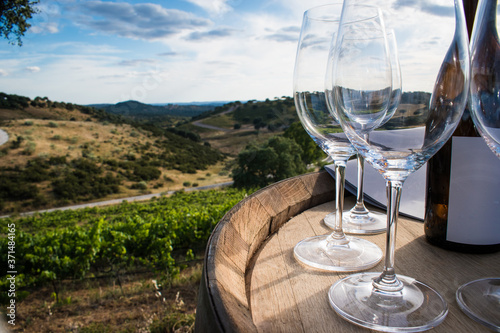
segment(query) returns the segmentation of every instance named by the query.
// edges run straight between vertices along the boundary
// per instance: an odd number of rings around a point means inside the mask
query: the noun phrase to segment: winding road
[[[211,125],[205,124],[198,121],[196,121],[192,123],[194,125],[200,127],[214,130],[227,132],[230,129],[218,127]]]
[[[160,197],[164,195],[168,195],[173,194],[180,190],[173,190],[166,192],[160,193],[156,193],[124,198],[95,202],[88,203],[54,208],[43,210],[28,212],[20,213],[19,216],[30,216],[36,213],[44,213],[61,210],[72,210],[77,209],[94,207],[112,205],[119,204],[124,201],[130,202],[137,201],[141,201],[148,200],[154,197]],[[229,186],[233,184],[231,180],[230,182],[221,183],[189,188],[185,188],[184,191],[189,192],[187,191],[203,190],[216,188],[221,187]],[[0,218],[6,218],[11,215],[3,215],[5,216],[0,216]]]
[[[200,121],[194,121],[192,124],[196,126],[209,129],[226,132],[231,130],[232,129],[223,128],[211,125],[205,124]],[[232,112],[238,108],[239,108],[239,105],[234,105],[227,110],[217,115],[223,115]]]

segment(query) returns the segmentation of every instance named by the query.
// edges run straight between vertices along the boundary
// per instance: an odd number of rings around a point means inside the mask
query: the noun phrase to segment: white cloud
[[[40,12],[33,16],[32,25],[29,30],[32,33],[39,34],[46,33],[53,34],[59,32],[59,21],[61,18],[61,9],[59,1],[52,1],[44,1],[36,5]]]
[[[152,4],[137,4],[95,1],[76,2],[79,7],[66,17],[81,26],[109,35],[109,44],[93,44],[81,41],[67,41],[43,46],[45,51],[29,59],[29,63],[44,64],[42,73],[48,83],[43,86],[32,87],[34,96],[45,95],[52,99],[83,104],[106,102],[116,102],[129,99],[136,99],[146,103],[165,102],[186,102],[193,101],[262,99],[290,95],[294,60],[302,15],[295,17],[278,18],[268,9],[250,15],[242,11],[235,11],[214,21],[180,10],[168,9]],[[228,3],[235,4],[234,0],[209,2],[197,2],[207,10],[213,8],[211,14],[228,12]],[[133,50],[126,44],[112,44],[112,35],[136,39],[145,47]],[[20,74],[12,82],[23,92],[30,79],[28,73],[21,74],[22,62],[17,67]]]
[[[163,58],[162,63],[158,64],[163,80],[161,86],[155,90],[148,91],[148,97],[166,101],[220,100],[237,99],[242,100],[271,98],[291,95],[292,78],[295,54],[298,40],[300,23],[276,18],[272,15],[260,13],[239,17],[239,28],[232,30],[232,34],[222,34],[216,38],[198,38],[194,44],[190,39],[180,36],[168,39],[168,45],[175,53],[184,55],[191,54],[192,58],[187,56]]]
[[[47,85],[37,87],[34,95],[48,95],[51,99],[83,104],[106,102],[116,102],[133,99],[147,103],[164,102],[185,102],[196,101],[264,99],[290,95],[294,61],[301,20],[277,18],[269,12],[249,15],[235,12],[231,19],[239,21],[237,26],[225,24],[217,26],[204,18],[201,25],[185,24],[185,28],[172,27],[174,33],[159,39],[166,47],[166,52],[161,51],[162,47],[150,47],[157,52],[142,50],[142,55],[134,55],[131,50],[96,45],[92,49],[101,48],[112,52],[91,53],[82,51],[91,46],[81,42],[63,43],[50,49],[53,55],[46,55],[46,60],[51,59],[49,65],[38,59],[31,59],[32,63],[44,63],[43,70],[44,75],[51,75]],[[104,10],[102,2],[92,2],[92,13],[109,19],[110,30],[122,27],[132,35],[139,38],[155,26],[152,22],[134,18],[127,20],[127,15],[138,12],[137,7],[125,4],[107,3],[110,7]],[[20,88],[30,77],[26,75],[16,80]],[[92,18],[93,22],[87,22],[91,26],[98,26],[98,18]],[[177,19],[187,13],[178,11]],[[155,44],[144,42],[144,45],[154,46]],[[119,12],[112,17],[113,9]],[[192,19],[201,19],[189,14]],[[159,16],[165,18],[167,14],[163,13]]]
[[[185,0],[196,5],[200,7],[212,15],[222,15],[232,10],[231,6],[228,5],[228,0]]]
[[[44,22],[37,25],[30,27],[29,31],[32,33],[38,34],[43,33],[55,33],[59,32],[59,28],[57,23],[55,22]]]
[[[235,30],[236,29],[228,28],[218,28],[213,30],[205,31],[197,31],[190,33],[188,37],[186,38],[189,40],[195,41],[204,39],[208,39],[213,40],[214,38],[218,38],[225,37],[232,35]]]
[[[3,76],[7,76],[8,74],[8,72],[6,70],[2,69],[0,69],[0,77]]]
[[[167,9],[159,5],[150,3],[145,3],[131,4],[122,2],[118,3],[99,1],[86,1],[81,3],[79,9],[84,14],[77,18],[79,24],[93,30],[107,34],[136,39],[153,40],[157,40],[178,34],[183,31],[206,27],[213,23],[209,20],[187,12],[175,9]]]
[[[36,66],[28,66],[24,68],[26,69],[25,70],[32,73],[36,73],[40,71],[41,70],[40,67]]]
[[[291,13],[291,17],[297,21],[297,24],[300,26],[303,15],[305,11],[311,8],[328,4],[333,3],[342,3],[343,1],[319,0],[310,0],[306,1],[302,0],[273,0],[277,3],[282,7],[284,11]]]
[[[118,65],[123,66],[129,67],[133,67],[138,66],[144,64],[151,64],[155,63],[155,60],[149,59],[131,59],[129,60],[123,60],[118,63]]]

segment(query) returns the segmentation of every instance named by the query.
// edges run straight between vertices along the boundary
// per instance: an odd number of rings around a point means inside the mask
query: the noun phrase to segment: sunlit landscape
[[[285,97],[262,101],[229,102],[189,116],[149,113],[132,102],[124,115],[104,111],[100,108],[52,101],[48,97],[31,99],[21,96],[2,93],[1,119],[0,128],[7,136],[0,150],[1,224],[5,231],[15,225],[15,240],[16,264],[23,268],[17,276],[17,328],[26,331],[62,331],[73,329],[85,332],[149,330],[156,333],[168,329],[192,330],[204,247],[213,227],[232,206],[256,189],[278,180],[317,169],[324,157],[298,122],[292,98]],[[112,198],[119,201],[101,208],[78,208],[79,204],[106,203]],[[156,198],[136,203],[120,203],[147,194],[156,194]],[[45,213],[35,212],[59,207],[64,210]],[[260,163],[259,154],[265,154],[269,164]],[[213,190],[191,191],[211,185],[216,186]],[[2,248],[8,248],[9,238],[2,238]],[[275,166],[287,163],[281,174]],[[275,161],[267,154],[273,150]],[[295,155],[295,164],[288,164]],[[238,188],[229,186],[234,181]]]
[[[0,155],[0,258],[5,267],[0,276],[2,315],[0,327],[16,332],[193,332],[206,245],[216,225],[232,207],[256,191],[288,178],[320,170],[332,161],[309,136],[299,120],[293,95],[294,65],[304,11],[325,2],[294,0],[196,0],[152,1],[9,0],[0,9]],[[392,0],[390,10],[399,28],[396,33],[400,48],[418,45],[418,53],[401,54],[401,70],[419,78],[404,82],[397,111],[385,126],[389,130],[425,124],[433,110],[428,107],[435,80],[436,67],[450,46],[434,35],[453,31],[453,6]],[[322,79],[318,88],[307,89],[311,110],[326,109]],[[430,16],[433,23],[423,26],[419,21]],[[323,66],[321,61],[310,61],[311,66]],[[387,100],[374,99],[382,105]],[[322,118],[331,116],[326,110]],[[366,83],[366,76],[357,78]]]

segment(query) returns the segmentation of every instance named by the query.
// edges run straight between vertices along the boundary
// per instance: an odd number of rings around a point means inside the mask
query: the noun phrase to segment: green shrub
[[[146,181],[158,179],[161,175],[161,171],[158,169],[152,166],[146,166],[136,165],[133,172],[134,176],[138,179]]]
[[[25,140],[23,136],[17,136],[16,140],[12,142],[11,147],[11,149],[15,149],[19,148],[24,140]]]
[[[301,174],[306,172],[306,165],[301,158],[302,150],[298,144],[294,141],[284,137],[276,136],[271,138],[264,144],[260,146],[252,145],[247,146],[246,149],[239,153],[237,160],[238,165],[233,171],[233,179],[235,187],[264,187],[271,183],[297,175]]]
[[[136,183],[131,185],[131,189],[146,190],[148,187],[147,183],[143,181]]]
[[[31,155],[35,152],[36,148],[36,143],[32,141],[29,141],[26,145],[23,151],[23,154],[27,155]]]

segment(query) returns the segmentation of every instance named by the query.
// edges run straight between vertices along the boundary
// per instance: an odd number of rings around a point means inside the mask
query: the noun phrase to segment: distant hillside
[[[181,129],[199,134],[202,140],[208,142],[214,147],[227,154],[234,157],[251,142],[260,143],[265,143],[271,136],[281,135],[293,123],[298,121],[298,117],[295,109],[293,98],[289,97],[282,97],[271,100],[267,99],[263,101],[250,100],[244,103],[239,101],[231,102],[217,107],[212,111],[204,113],[192,118],[191,122],[181,123],[175,128]]]
[[[208,111],[212,111],[218,104],[178,104],[156,105],[146,104],[136,101],[130,101],[122,102],[115,104],[100,104],[90,105],[93,107],[98,108],[111,113],[129,117],[140,118],[147,118],[163,116],[186,117],[190,118],[201,114]]]
[[[187,106],[191,105],[200,106],[210,106],[215,107],[220,106],[231,102],[229,101],[213,101],[211,102],[199,102],[179,103],[151,103],[151,105],[161,106],[170,105],[176,105]]]
[[[174,128],[169,130],[157,126],[152,122],[140,122],[88,106],[52,101],[45,97],[32,99],[25,97],[0,93],[0,128],[9,135],[9,141],[0,146],[0,215],[11,212],[45,208],[99,199],[131,196],[153,191],[157,193],[173,189],[224,182],[230,180],[226,172],[222,174],[225,157],[222,153],[191,133]]]

